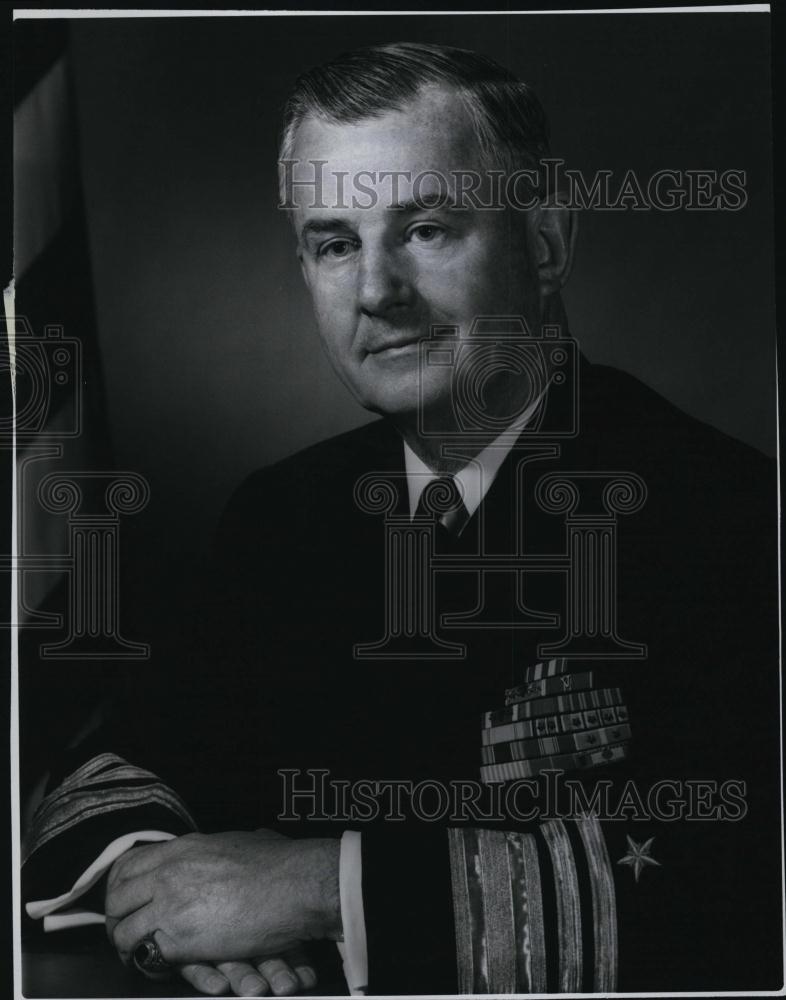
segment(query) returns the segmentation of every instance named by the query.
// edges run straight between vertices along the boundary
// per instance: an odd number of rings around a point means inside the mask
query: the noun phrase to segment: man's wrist
[[[312,917],[315,937],[338,941],[343,939],[339,883],[340,857],[340,840],[332,838],[315,838],[301,842],[308,845],[310,855],[307,869],[309,873],[306,906]]]

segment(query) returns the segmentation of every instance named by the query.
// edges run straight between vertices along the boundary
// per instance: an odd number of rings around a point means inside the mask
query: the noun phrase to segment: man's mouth
[[[367,349],[367,353],[371,355],[394,355],[417,346],[422,338],[418,335],[410,335],[412,336],[392,338],[373,345]]]

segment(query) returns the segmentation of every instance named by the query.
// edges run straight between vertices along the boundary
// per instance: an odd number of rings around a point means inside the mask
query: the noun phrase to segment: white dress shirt
[[[523,430],[532,418],[545,394],[545,389],[522,413],[513,423],[453,476],[457,484],[469,516],[474,515],[491,486],[501,466]],[[404,441],[404,451],[410,512],[410,516],[414,517],[421,495],[428,484],[444,475],[435,471],[420,459],[408,444]]]

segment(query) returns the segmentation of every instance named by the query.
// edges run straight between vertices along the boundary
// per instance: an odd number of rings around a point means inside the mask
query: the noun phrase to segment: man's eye
[[[351,253],[355,246],[352,240],[344,239],[337,239],[324,244],[319,250],[319,256],[323,257],[327,256],[340,259],[346,257]]]
[[[445,231],[442,227],[432,224],[419,224],[410,229],[408,235],[412,241],[425,243],[434,242],[445,236]]]

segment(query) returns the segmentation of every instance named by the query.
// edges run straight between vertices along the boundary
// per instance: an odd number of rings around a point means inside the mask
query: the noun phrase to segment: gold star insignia
[[[630,836],[626,836],[628,847],[628,853],[616,862],[619,864],[628,866],[633,868],[635,881],[638,882],[642,869],[648,865],[661,866],[659,862],[650,856],[650,849],[655,837],[647,839],[644,843],[640,844],[633,840]]]

